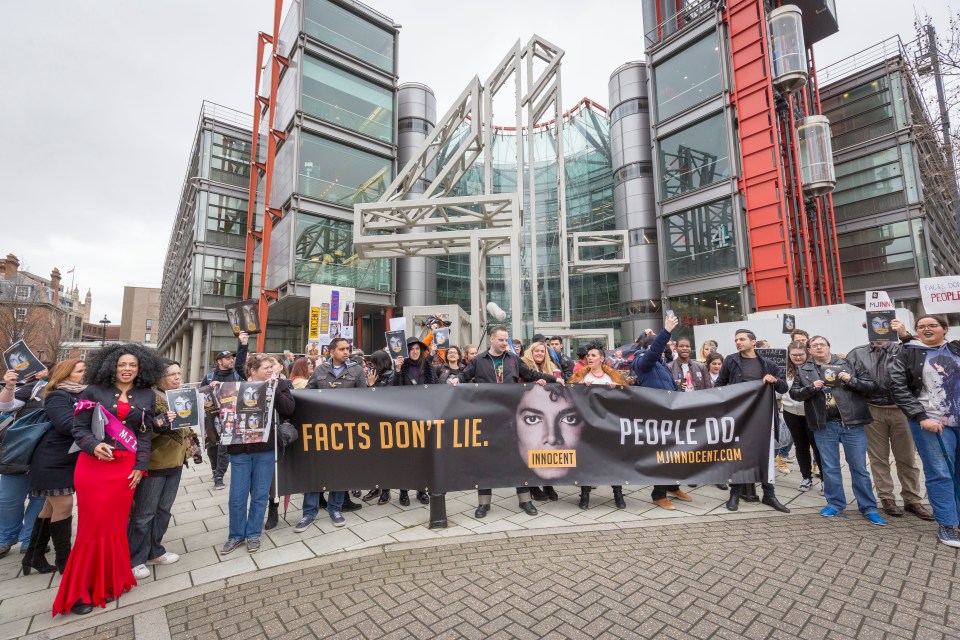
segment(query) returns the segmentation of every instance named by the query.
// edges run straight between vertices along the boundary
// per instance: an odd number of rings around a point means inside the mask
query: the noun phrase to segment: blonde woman
[[[706,340],[701,345],[698,357],[698,361],[702,363],[706,363],[707,359],[711,353],[715,352],[718,346],[717,342],[713,340]]]
[[[562,372],[550,359],[547,355],[547,350],[546,345],[542,342],[534,342],[524,353],[522,359],[527,366],[539,372],[553,375],[562,378]]]

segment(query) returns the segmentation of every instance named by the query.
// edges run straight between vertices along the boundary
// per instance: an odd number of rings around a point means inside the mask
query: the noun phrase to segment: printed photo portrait
[[[586,423],[578,411],[569,390],[565,387],[550,385],[542,386],[532,385],[522,395],[516,409],[515,424],[519,455],[524,465],[530,468],[541,479],[552,482],[563,478],[575,467],[575,453],[581,440]]]

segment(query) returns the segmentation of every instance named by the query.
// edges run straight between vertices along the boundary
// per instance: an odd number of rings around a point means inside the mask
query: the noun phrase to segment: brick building
[[[91,292],[87,292],[81,303],[78,288],[67,291],[61,281],[61,272],[56,267],[51,271],[49,279],[20,269],[20,262],[12,252],[0,261],[2,272],[0,279],[0,351],[22,338],[41,360],[52,361],[68,355],[67,343],[81,339],[84,324],[90,322]]]

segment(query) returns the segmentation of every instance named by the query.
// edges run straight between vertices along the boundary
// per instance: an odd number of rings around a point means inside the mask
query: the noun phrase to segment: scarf
[[[62,390],[72,394],[78,394],[87,388],[87,384],[78,383],[68,380],[66,380],[61,382],[57,385],[56,390]]]

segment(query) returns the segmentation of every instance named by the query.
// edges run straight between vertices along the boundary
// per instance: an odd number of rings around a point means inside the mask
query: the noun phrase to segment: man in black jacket
[[[892,395],[892,383],[889,370],[892,362],[902,350],[901,341],[909,341],[912,337],[900,320],[892,320],[891,327],[899,336],[900,340],[878,341],[859,346],[847,353],[846,358],[851,364],[865,368],[878,385],[877,393],[865,395],[872,420],[865,428],[871,475],[884,513],[896,517],[902,517],[905,510],[924,520],[933,520],[934,516],[922,502],[920,491],[920,468],[916,458],[916,448],[906,417],[896,404]],[[901,485],[901,494],[904,504],[902,509],[896,502],[890,462],[891,449],[896,463],[897,476]]]
[[[549,354],[551,359],[554,363],[561,371],[565,381],[569,379],[573,372],[574,362],[571,358],[563,353],[563,339],[559,336],[550,337],[549,344]]]
[[[517,383],[521,380],[528,382],[535,382],[542,386],[548,381],[564,384],[563,380],[549,374],[544,374],[529,368],[521,359],[508,350],[508,330],[504,325],[498,325],[492,329],[489,340],[490,346],[489,350],[479,354],[467,364],[464,369],[448,378],[448,383],[455,385],[461,382],[504,384]],[[474,517],[483,518],[490,509],[492,489],[478,489],[478,505]],[[539,513],[531,500],[529,488],[517,487],[517,492],[520,506],[528,515],[535,516]]]
[[[804,412],[808,429],[813,432],[822,461],[822,473],[827,504],[820,512],[823,517],[833,517],[845,509],[847,504],[842,481],[839,450],[841,443],[850,472],[853,490],[861,513],[874,524],[883,525],[887,524],[879,514],[866,465],[867,442],[864,426],[873,420],[864,397],[878,393],[878,386],[862,363],[854,363],[831,354],[829,341],[824,336],[812,336],[808,346],[813,357],[797,369],[790,395],[795,400],[804,402]]]
[[[205,375],[203,384],[208,385],[214,382],[233,382],[246,380],[245,369],[248,350],[248,343],[249,335],[245,332],[239,332],[237,352],[223,351],[216,355],[216,367]],[[226,446],[222,445],[211,436],[208,440],[207,454],[213,472],[214,490],[221,490],[225,488],[223,480],[229,465],[229,457]],[[219,416],[214,418],[214,433],[219,433]]]
[[[757,339],[752,330],[740,329],[735,332],[735,344],[737,352],[726,357],[714,386],[719,387],[745,382],[761,380],[765,383],[773,385],[777,393],[785,393],[789,390],[786,382],[780,375],[779,367],[773,362],[758,355],[755,350]],[[739,507],[739,501],[742,495],[745,501],[752,502],[758,501],[754,483],[744,485],[738,484],[731,485],[729,499],[726,505],[727,510],[736,511]],[[791,512],[776,497],[773,483],[762,482],[763,498],[759,501],[779,511],[786,513]]]

